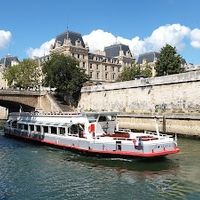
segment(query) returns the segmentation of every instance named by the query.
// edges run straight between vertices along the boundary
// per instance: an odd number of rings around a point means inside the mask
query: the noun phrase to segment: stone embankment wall
[[[7,109],[3,107],[0,107],[0,119],[7,119]]]
[[[38,100],[38,103],[36,109],[37,107],[39,111],[40,110],[44,112],[62,112],[62,110],[57,103],[52,97],[50,94],[46,93],[43,97],[42,95]]]
[[[142,79],[124,82],[84,87],[81,92],[82,92],[81,97],[78,108],[79,110],[90,111],[114,111],[130,113],[148,113],[150,114],[167,113],[171,114],[176,113],[200,113],[200,71],[190,72],[181,74],[152,78]]]
[[[159,130],[160,132],[169,133],[174,133],[187,136],[195,136],[200,138],[200,115],[196,116],[186,115],[166,115],[162,116],[157,115],[156,118],[152,115],[140,115],[124,114],[120,114],[118,118],[119,127],[121,128],[125,128],[143,131],[145,130],[154,131],[156,130],[156,123],[158,124]]]

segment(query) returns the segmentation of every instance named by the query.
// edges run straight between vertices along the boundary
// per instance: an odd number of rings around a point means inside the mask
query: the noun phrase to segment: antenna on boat
[[[119,131],[119,122],[116,114],[116,131]]]
[[[22,111],[22,106],[20,104],[19,113],[23,112]]]
[[[156,132],[159,140],[160,136],[158,123],[158,117],[155,116],[155,120]]]
[[[176,142],[177,145],[177,134],[175,133],[174,141]]]

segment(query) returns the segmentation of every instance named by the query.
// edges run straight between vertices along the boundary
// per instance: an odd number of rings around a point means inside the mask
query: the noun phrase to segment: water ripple
[[[196,141],[186,140],[180,140],[180,145],[182,149],[182,153],[161,161],[146,161],[110,159],[103,159],[86,157],[75,154],[69,152],[47,147],[30,144],[15,140],[13,140],[0,136],[0,200],[58,200],[66,199],[75,200],[88,200],[92,199],[101,200],[103,199],[110,200],[120,199],[125,200],[133,199],[151,200],[167,199],[180,200],[184,199],[191,200],[195,200],[200,199],[200,179],[199,168],[200,164],[199,155],[200,148]]]

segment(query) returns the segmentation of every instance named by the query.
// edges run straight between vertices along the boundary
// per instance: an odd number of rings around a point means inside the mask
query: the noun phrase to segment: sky
[[[68,30],[81,33],[86,44],[88,44],[90,51],[101,50],[106,46],[118,43],[128,44],[132,53],[136,59],[139,54],[152,51],[159,51],[166,43],[176,47],[178,53],[189,63],[200,64],[200,0],[98,0],[77,0],[73,1],[67,0],[1,0],[0,23],[0,58],[9,54],[13,56],[17,56],[19,59],[39,57],[48,54],[50,46],[54,43],[56,36]]]

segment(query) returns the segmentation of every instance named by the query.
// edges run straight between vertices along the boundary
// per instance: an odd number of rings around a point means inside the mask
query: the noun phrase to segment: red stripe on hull
[[[106,150],[102,151],[91,149],[84,149],[79,147],[71,146],[50,141],[46,140],[41,140],[39,139],[22,136],[9,134],[5,134],[8,136],[15,137],[21,139],[38,142],[44,144],[45,144],[59,148],[66,149],[82,153],[87,154],[93,155],[97,155],[109,157],[109,156],[112,157],[134,157],[149,158],[166,156],[172,154],[178,153],[180,150],[180,149],[176,147],[174,150],[166,151],[155,152],[147,153],[134,152],[122,151],[117,150],[115,151]]]

